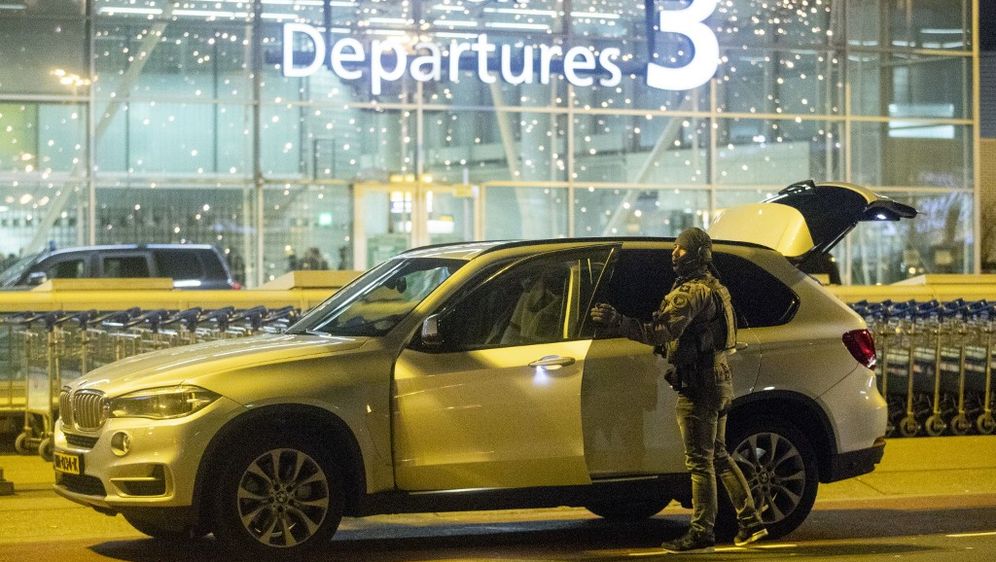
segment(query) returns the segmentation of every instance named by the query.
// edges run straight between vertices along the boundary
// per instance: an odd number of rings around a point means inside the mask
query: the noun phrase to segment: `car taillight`
[[[842,339],[845,346],[854,358],[861,364],[869,368],[874,367],[877,361],[874,339],[871,333],[866,329],[848,331],[842,335]]]

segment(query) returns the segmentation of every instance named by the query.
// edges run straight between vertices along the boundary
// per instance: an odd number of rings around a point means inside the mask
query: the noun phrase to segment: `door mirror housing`
[[[421,339],[424,346],[431,347],[438,347],[442,345],[443,339],[440,333],[439,326],[440,314],[432,314],[423,321],[421,331]]]
[[[35,286],[40,285],[44,283],[48,280],[46,272],[40,271],[35,271],[29,273],[26,280],[28,285]]]

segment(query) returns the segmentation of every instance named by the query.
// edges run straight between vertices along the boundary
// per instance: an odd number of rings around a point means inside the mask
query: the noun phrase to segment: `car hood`
[[[71,384],[72,389],[97,389],[112,397],[141,389],[177,385],[184,383],[197,384],[198,378],[244,368],[330,355],[358,348],[370,339],[359,337],[332,337],[282,334],[223,340],[167,349],[134,356],[95,369]]]
[[[810,180],[788,186],[763,202],[735,207],[724,211],[709,228],[708,232],[714,239],[755,243],[775,249],[797,265],[811,256],[827,253],[861,221],[897,221],[917,216],[917,209],[853,184],[837,182],[816,183]]]

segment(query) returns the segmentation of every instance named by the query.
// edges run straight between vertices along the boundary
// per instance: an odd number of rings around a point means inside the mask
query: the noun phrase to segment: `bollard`
[[[14,495],[14,487],[12,482],[6,480],[4,477],[2,468],[0,468],[0,496],[9,495]]]

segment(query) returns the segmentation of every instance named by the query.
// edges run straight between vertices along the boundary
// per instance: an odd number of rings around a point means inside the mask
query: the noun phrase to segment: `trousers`
[[[737,515],[738,525],[742,528],[761,521],[757,511],[746,480],[739,467],[726,451],[725,436],[729,398],[693,400],[679,393],[676,410],[677,418],[685,449],[685,465],[691,476],[692,492],[692,513],[690,534],[713,537],[718,504],[717,495],[717,475],[726,490]]]

